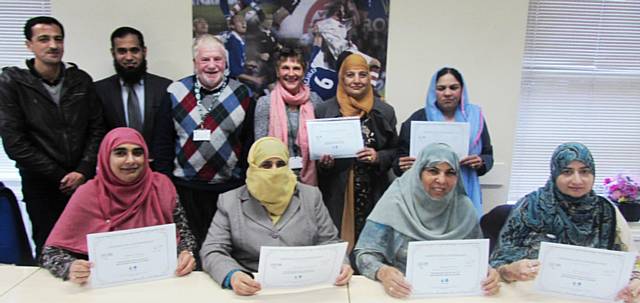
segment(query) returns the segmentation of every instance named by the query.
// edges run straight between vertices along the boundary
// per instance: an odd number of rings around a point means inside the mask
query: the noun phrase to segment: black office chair
[[[490,252],[492,252],[497,242],[500,232],[514,205],[510,204],[503,204],[495,207],[489,212],[481,217],[480,226],[483,232],[485,238],[489,238],[490,242]]]
[[[12,191],[0,181],[0,263],[13,264],[27,266],[36,265],[32,255],[32,251],[24,226],[20,209],[16,198]]]

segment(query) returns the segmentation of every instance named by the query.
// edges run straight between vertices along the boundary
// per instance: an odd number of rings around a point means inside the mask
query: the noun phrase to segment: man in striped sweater
[[[168,93],[159,111],[153,139],[154,169],[172,177],[182,204],[185,209],[190,226],[200,248],[215,213],[218,195],[244,184],[248,150],[253,142],[253,121],[255,102],[249,88],[241,83],[228,77],[228,58],[223,44],[214,36],[206,34],[195,39],[193,49],[194,67],[196,74],[184,78],[171,84],[167,89]]]

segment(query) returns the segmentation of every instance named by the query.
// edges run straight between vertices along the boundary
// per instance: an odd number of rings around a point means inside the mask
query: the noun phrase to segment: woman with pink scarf
[[[99,148],[97,170],[95,178],[80,186],[73,195],[48,238],[39,261],[42,267],[49,270],[54,276],[82,285],[87,282],[91,273],[91,265],[87,258],[88,251],[86,238],[87,234],[116,231],[172,223],[176,223],[176,237],[178,253],[177,267],[175,272],[178,277],[188,274],[197,266],[194,257],[195,239],[189,229],[184,211],[179,202],[175,188],[167,176],[150,170],[149,164],[148,149],[141,134],[134,129],[121,127],[112,130],[104,137]]]
[[[277,83],[272,91],[258,100],[255,111],[254,130],[256,140],[263,137],[268,136],[279,138],[288,148],[290,156],[289,165],[302,183],[310,185],[317,186],[317,180],[315,162],[309,158],[309,151],[306,121],[314,118],[314,105],[323,101],[318,95],[310,91],[309,87],[302,82],[305,72],[305,62],[301,52],[296,49],[283,48],[277,57],[276,65]]]

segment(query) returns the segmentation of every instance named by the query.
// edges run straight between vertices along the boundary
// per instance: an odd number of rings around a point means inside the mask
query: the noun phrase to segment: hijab
[[[482,150],[482,144],[481,135],[483,131],[484,123],[484,117],[480,108],[476,105],[471,104],[468,97],[467,86],[462,85],[462,89],[461,99],[454,116],[456,122],[468,122],[470,127],[469,150],[469,155],[479,155]],[[482,214],[482,197],[478,175],[474,169],[467,167],[462,167],[461,172],[463,182],[466,190],[476,209],[479,218]],[[433,74],[428,91],[425,107],[425,113],[428,121],[446,121],[446,118],[437,105],[436,85],[437,87],[438,74],[443,68]],[[460,83],[464,84],[461,74]]]
[[[297,181],[295,174],[291,171],[288,165],[289,158],[288,149],[279,139],[272,137],[264,137],[254,142],[250,149],[248,156],[249,167],[247,171],[246,185],[249,192],[256,199],[265,207],[275,225],[288,206],[294,192]],[[260,167],[261,162],[274,157],[284,161],[287,165],[282,167],[265,169]]]
[[[86,234],[144,227],[165,224],[173,222],[173,212],[176,206],[176,190],[169,178],[162,174],[150,171],[148,149],[144,140],[140,133],[134,129],[121,127],[111,130],[103,139],[99,147],[96,177],[78,188],[71,198],[63,213],[57,222],[45,245],[62,248],[76,253],[87,254]],[[110,158],[112,150],[122,144],[126,143],[138,145],[144,149],[144,166],[141,174],[137,180],[127,183],[121,180],[110,170]]]
[[[306,121],[311,120],[315,118],[314,109],[313,105],[310,101],[310,88],[300,82],[300,88],[297,94],[292,94],[283,87],[279,80],[270,96],[269,131],[269,136],[276,137],[283,141],[284,145],[288,147],[288,121],[285,104],[299,106],[300,111],[298,127],[296,139],[296,143],[300,148],[303,160],[303,165],[300,176],[302,182],[313,186],[317,185],[317,181],[315,161],[311,160],[309,153],[308,135]]]
[[[373,91],[371,85],[365,85],[365,93],[361,98],[356,98],[347,94],[344,88],[345,85],[344,80],[345,73],[349,70],[356,69],[363,69],[369,72],[369,66],[365,58],[358,54],[351,54],[345,58],[339,70],[338,83],[336,95],[342,116],[346,117],[355,116],[362,116],[369,113],[373,107],[374,99]]]
[[[556,148],[551,158],[550,165],[551,174],[545,186],[525,196],[518,202],[518,206],[527,205],[514,210],[521,212],[523,223],[531,229],[553,235],[559,243],[609,249],[613,247],[615,227],[615,209],[606,199],[595,194],[593,190],[581,197],[575,198],[561,192],[556,184],[556,179],[569,164],[574,161],[578,161],[589,167],[595,176],[595,164],[589,149],[581,143],[570,142],[562,144]]]
[[[393,182],[378,202],[368,219],[368,220],[389,226],[400,233],[417,240],[445,240],[474,238],[480,236],[477,219],[474,208],[464,189],[460,176],[459,158],[447,144],[435,143],[429,145],[422,150],[412,167]],[[454,188],[440,200],[433,199],[425,190],[421,178],[422,171],[428,167],[433,167],[441,163],[447,163],[458,173],[457,182]]]

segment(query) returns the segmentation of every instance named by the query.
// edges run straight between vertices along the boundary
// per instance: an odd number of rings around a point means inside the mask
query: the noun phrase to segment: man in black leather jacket
[[[76,188],[94,175],[95,171],[97,150],[105,131],[103,123],[102,111],[90,76],[72,64],[62,62],[64,47],[64,31],[62,26],[56,19],[49,17],[36,17],[27,21],[24,27],[27,47],[36,57],[26,61],[28,69],[13,67],[4,68],[0,78],[0,133],[5,150],[9,157],[15,161],[21,175],[23,196],[33,228],[33,238],[36,245],[36,256],[38,256],[50,232],[72,194]]]

